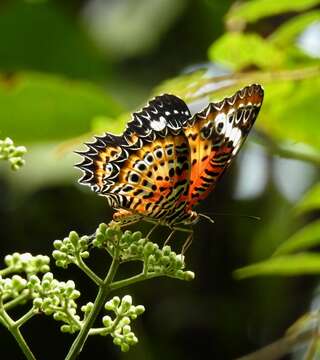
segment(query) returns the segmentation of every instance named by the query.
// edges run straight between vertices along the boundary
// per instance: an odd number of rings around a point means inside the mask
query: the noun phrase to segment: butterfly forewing
[[[238,152],[241,146],[253,125],[261,106],[263,98],[263,89],[258,85],[251,85],[239,91],[233,96],[218,103],[212,103],[200,113],[195,114],[193,118],[189,120],[187,125],[184,130],[188,140],[190,151],[191,171],[190,176],[189,199],[188,207],[190,208],[206,197],[214,188],[220,178]]]

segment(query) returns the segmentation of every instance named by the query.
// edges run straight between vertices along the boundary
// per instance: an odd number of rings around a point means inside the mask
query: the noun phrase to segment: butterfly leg
[[[159,226],[159,225],[158,221],[157,223],[155,223],[153,227],[151,229],[146,236],[146,239],[149,239],[154,230]]]
[[[131,225],[138,223],[140,220],[135,220],[125,223],[119,224],[119,226],[120,228],[124,228]]]
[[[180,227],[174,227],[173,229],[177,231],[179,231],[183,232],[188,233],[188,235],[182,247],[181,251],[182,255],[184,255],[190,246],[193,240],[193,236],[194,232],[193,229],[184,228]]]
[[[165,241],[163,246],[169,245],[168,244],[170,240],[171,240],[173,236],[176,231],[177,230],[173,229]]]
[[[193,240],[193,234],[194,234],[193,230],[190,230],[190,233],[184,243],[182,247],[181,254],[184,255],[191,245]]]

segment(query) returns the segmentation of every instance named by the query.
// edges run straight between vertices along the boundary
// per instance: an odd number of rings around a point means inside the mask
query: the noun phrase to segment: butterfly
[[[140,219],[148,219],[170,227],[180,224],[192,224],[198,221],[200,215],[194,210],[195,206],[208,196],[239,151],[258,115],[263,100],[264,92],[260,85],[253,84],[238,91],[232,96],[215,103],[209,103],[205,109],[192,116],[188,107],[183,100],[174,95],[166,94],[154,98],[141,111],[134,113],[123,134],[115,135],[108,133],[101,137],[97,136],[94,142],[86,143],[87,151],[77,153],[83,155],[83,161],[77,165],[84,173],[79,182],[90,187],[100,195],[105,196],[110,206],[116,210],[113,219],[121,224],[136,221]]]

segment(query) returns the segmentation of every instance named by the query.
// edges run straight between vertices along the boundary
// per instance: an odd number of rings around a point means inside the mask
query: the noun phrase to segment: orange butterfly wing
[[[205,109],[201,112],[196,114],[188,122],[184,130],[189,142],[191,167],[189,194],[189,208],[191,208],[206,197],[213,190],[221,176],[223,174],[239,151],[241,146],[245,140],[257,117],[263,100],[263,90],[260,85],[252,85],[244,88],[236,93],[231,97],[225,99],[218,103],[212,103]]]

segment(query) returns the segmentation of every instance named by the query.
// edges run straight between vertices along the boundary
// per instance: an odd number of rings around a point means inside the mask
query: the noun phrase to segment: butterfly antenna
[[[203,213],[202,213],[197,214],[201,217],[205,218],[206,219],[210,222],[214,224],[215,222],[211,217]]]
[[[200,214],[198,215],[202,216],[204,215],[210,217],[207,215],[221,216],[225,216],[238,217],[245,218],[253,220],[260,221],[261,219],[261,218],[256,216],[243,214],[239,214],[225,213],[203,213],[205,214]]]

